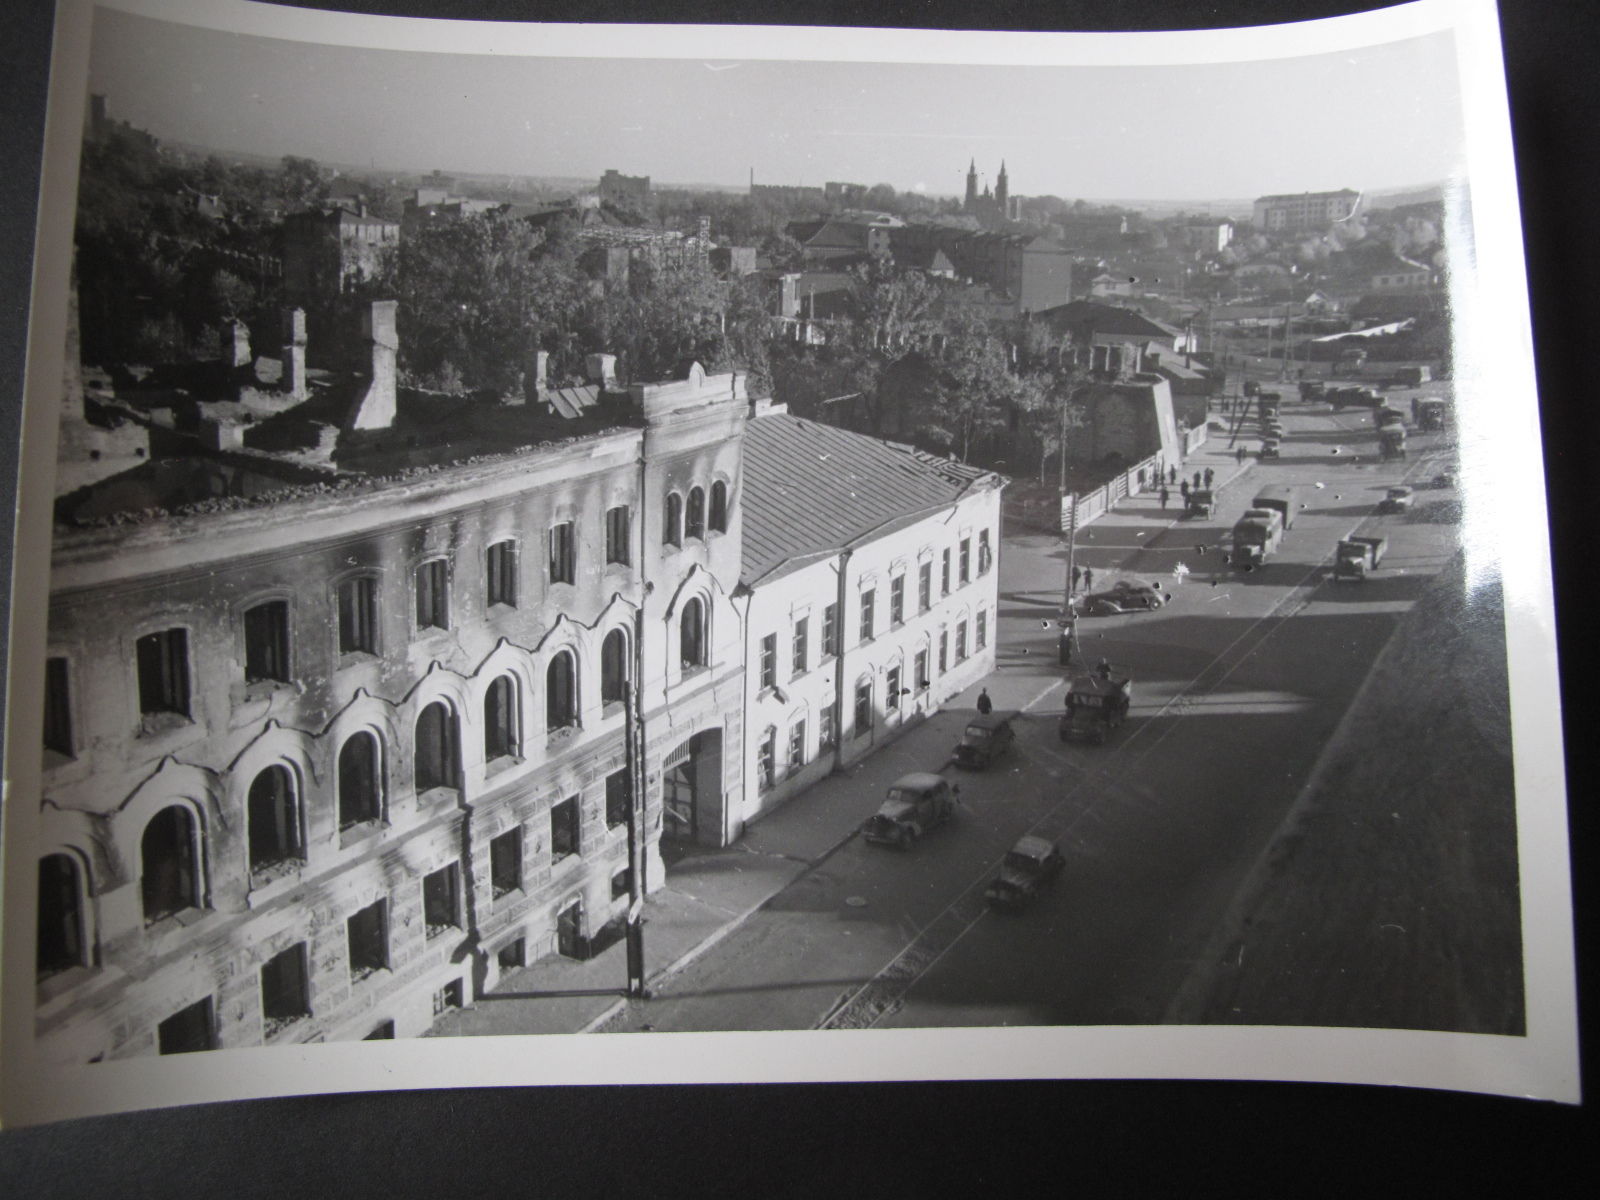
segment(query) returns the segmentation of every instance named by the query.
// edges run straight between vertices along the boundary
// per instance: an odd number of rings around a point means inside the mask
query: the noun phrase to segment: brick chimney
[[[370,377],[367,387],[351,411],[347,423],[349,428],[363,430],[391,428],[396,412],[396,372],[397,340],[396,325],[397,301],[374,301],[363,315],[363,332],[370,348],[371,360]]]
[[[304,310],[299,308],[282,309],[281,368],[279,388],[297,400],[304,400],[308,393],[306,366],[306,316]]]

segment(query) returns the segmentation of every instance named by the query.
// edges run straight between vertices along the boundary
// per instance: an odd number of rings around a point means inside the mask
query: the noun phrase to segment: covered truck
[[[1093,673],[1070,679],[1065,699],[1065,709],[1059,723],[1060,741],[1084,740],[1103,745],[1109,733],[1125,720],[1131,703],[1131,677],[1118,675],[1109,666],[1104,664]]]
[[[1449,405],[1446,400],[1439,398],[1428,398],[1417,401],[1417,422],[1420,429],[1432,431],[1445,429],[1449,422]]]
[[[1334,574],[1336,579],[1362,580],[1381,563],[1387,542],[1385,537],[1361,537],[1353,536],[1342,540],[1338,543]]]
[[[1286,531],[1292,527],[1296,505],[1296,489],[1289,485],[1268,485],[1261,488],[1252,502],[1252,508],[1277,510],[1282,519],[1282,528]]]
[[[1383,460],[1406,459],[1406,429],[1400,421],[1394,421],[1379,427],[1378,438],[1380,455]]]
[[[1253,509],[1247,511],[1233,527],[1230,562],[1234,565],[1252,567],[1261,563],[1278,548],[1282,535],[1282,518],[1275,510]]]
[[[1430,382],[1432,378],[1431,368],[1427,365],[1417,365],[1401,367],[1396,370],[1393,379],[1398,386],[1411,388],[1420,387],[1425,383]]]

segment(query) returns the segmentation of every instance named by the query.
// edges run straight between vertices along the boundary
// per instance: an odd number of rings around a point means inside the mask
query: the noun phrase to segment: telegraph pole
[[[1076,495],[1067,490],[1067,410],[1069,397],[1063,396],[1061,410],[1060,449],[1060,481],[1059,494],[1062,507],[1062,522],[1067,542],[1065,576],[1063,584],[1063,620],[1069,620],[1072,610],[1076,520]]]

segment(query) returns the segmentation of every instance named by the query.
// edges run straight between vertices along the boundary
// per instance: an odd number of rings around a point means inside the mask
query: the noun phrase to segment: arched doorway
[[[663,816],[662,839],[664,848],[674,844],[681,848],[696,844],[721,845],[723,840],[723,807],[722,778],[723,733],[720,728],[695,734],[670,752],[663,761]]]

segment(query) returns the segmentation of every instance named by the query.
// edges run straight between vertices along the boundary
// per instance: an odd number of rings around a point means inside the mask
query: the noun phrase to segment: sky
[[[1013,195],[1052,194],[1071,199],[1237,199],[1278,192],[1392,189],[1438,182],[1464,169],[1459,89],[1449,34],[1438,34],[1356,51],[1268,61],[1174,66],[1034,66],[545,58],[425,53],[321,45],[198,29],[101,8],[91,50],[90,91],[107,94],[111,115],[166,139],[273,157],[295,154],[325,162],[454,173],[596,178],[608,167],[665,183],[777,183],[818,185],[833,179],[948,195],[961,194],[970,160],[990,184],[1005,161]]]

